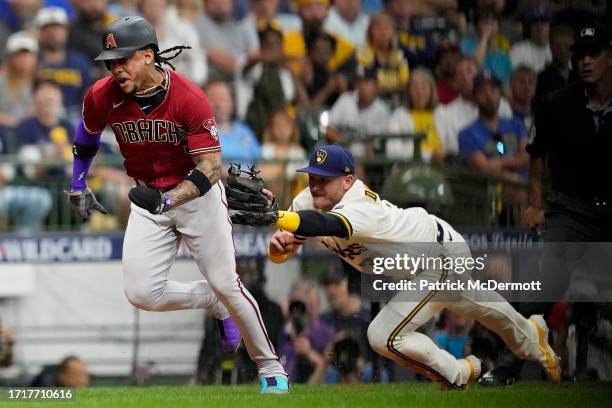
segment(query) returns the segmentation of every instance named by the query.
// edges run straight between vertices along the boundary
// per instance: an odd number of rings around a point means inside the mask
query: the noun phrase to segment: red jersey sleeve
[[[186,127],[188,150],[189,155],[196,156],[208,153],[215,153],[221,151],[219,140],[218,130],[216,126],[216,120],[211,109],[207,98],[205,96],[198,98],[194,98],[193,103],[189,103],[185,106],[186,110],[184,121]]]
[[[84,98],[82,115],[85,128],[88,133],[101,133],[104,129],[106,125],[105,119],[106,115],[102,111],[100,106],[96,106],[94,91],[94,87],[91,87],[86,94]]]

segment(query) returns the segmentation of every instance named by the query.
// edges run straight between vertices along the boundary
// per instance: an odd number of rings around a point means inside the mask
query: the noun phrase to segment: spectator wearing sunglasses
[[[501,81],[488,71],[482,71],[474,78],[474,100],[478,107],[479,114],[477,119],[459,133],[459,143],[460,155],[469,167],[480,172],[508,181],[518,182],[527,181],[528,156],[525,149],[527,142],[527,132],[522,122],[512,118],[501,118],[497,115],[501,97]]]

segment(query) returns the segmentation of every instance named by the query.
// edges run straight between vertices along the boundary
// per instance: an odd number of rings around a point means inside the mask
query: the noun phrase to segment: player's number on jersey
[[[370,190],[366,189],[365,190],[365,196],[372,199],[372,200],[376,202],[377,198],[377,194]]]

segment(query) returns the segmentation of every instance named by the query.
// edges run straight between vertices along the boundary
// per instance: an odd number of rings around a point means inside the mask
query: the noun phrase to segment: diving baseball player
[[[429,214],[422,208],[401,209],[382,199],[354,177],[354,162],[351,153],[340,145],[329,145],[315,148],[308,167],[298,170],[309,174],[309,186],[296,196],[289,211],[280,211],[275,225],[281,229],[273,235],[269,244],[269,255],[272,260],[281,263],[297,250],[307,237],[316,237],[322,244],[363,273],[362,256],[363,247],[370,245],[390,248],[390,254],[404,246],[409,253],[412,244],[427,243],[433,254],[449,254],[456,257],[471,257],[469,249],[462,236],[443,220]],[[556,382],[561,379],[558,359],[547,341],[548,328],[542,316],[533,316],[528,320],[518,313],[497,292],[465,290],[458,292],[426,289],[410,293],[409,299],[401,292],[385,305],[369,326],[368,339],[371,346],[378,353],[440,384],[442,389],[457,389],[466,386],[480,375],[481,361],[473,355],[459,360],[440,348],[428,337],[415,330],[444,308],[475,319],[501,336],[519,358],[540,361],[550,381]],[[421,270],[416,279],[434,283],[452,279],[453,270]],[[239,219],[248,219],[249,211],[238,210]],[[233,209],[229,187],[230,209]]]
[[[221,151],[214,117],[203,92],[184,77],[161,66],[186,47],[180,46],[159,52],[156,34],[151,24],[141,17],[124,17],[111,24],[102,37],[103,50],[96,59],[104,61],[111,75],[96,82],[86,94],[83,107],[83,118],[75,138],[73,174],[69,199],[72,207],[86,220],[94,210],[105,212],[85,183],[88,169],[99,145],[101,131],[110,125],[120,147],[127,173],[138,184],[128,193],[132,204],[123,246],[124,289],[128,300],[138,308],[151,311],[164,311],[203,308],[219,319],[225,351],[233,351],[239,346],[241,333],[251,359],[258,365],[262,393],[288,393],[287,376],[267,334],[257,303],[241,283],[235,268],[235,252],[225,195],[221,180]],[[168,275],[181,239],[185,241],[206,281],[182,282],[169,280]],[[174,56],[163,57],[169,51],[175,51]]]

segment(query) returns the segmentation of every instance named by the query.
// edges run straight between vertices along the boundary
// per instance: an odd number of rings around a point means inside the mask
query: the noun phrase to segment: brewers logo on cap
[[[327,152],[324,150],[319,150],[316,154],[316,156],[315,160],[316,164],[321,164],[326,160],[327,156]]]
[[[112,33],[109,33],[106,38],[104,48],[106,49],[110,49],[117,48],[117,46],[116,42]]]
[[[314,148],[309,159],[309,164],[306,168],[297,169],[298,172],[302,172],[317,176],[330,177],[344,176],[354,174],[354,160],[349,150],[337,144],[332,144]]]

